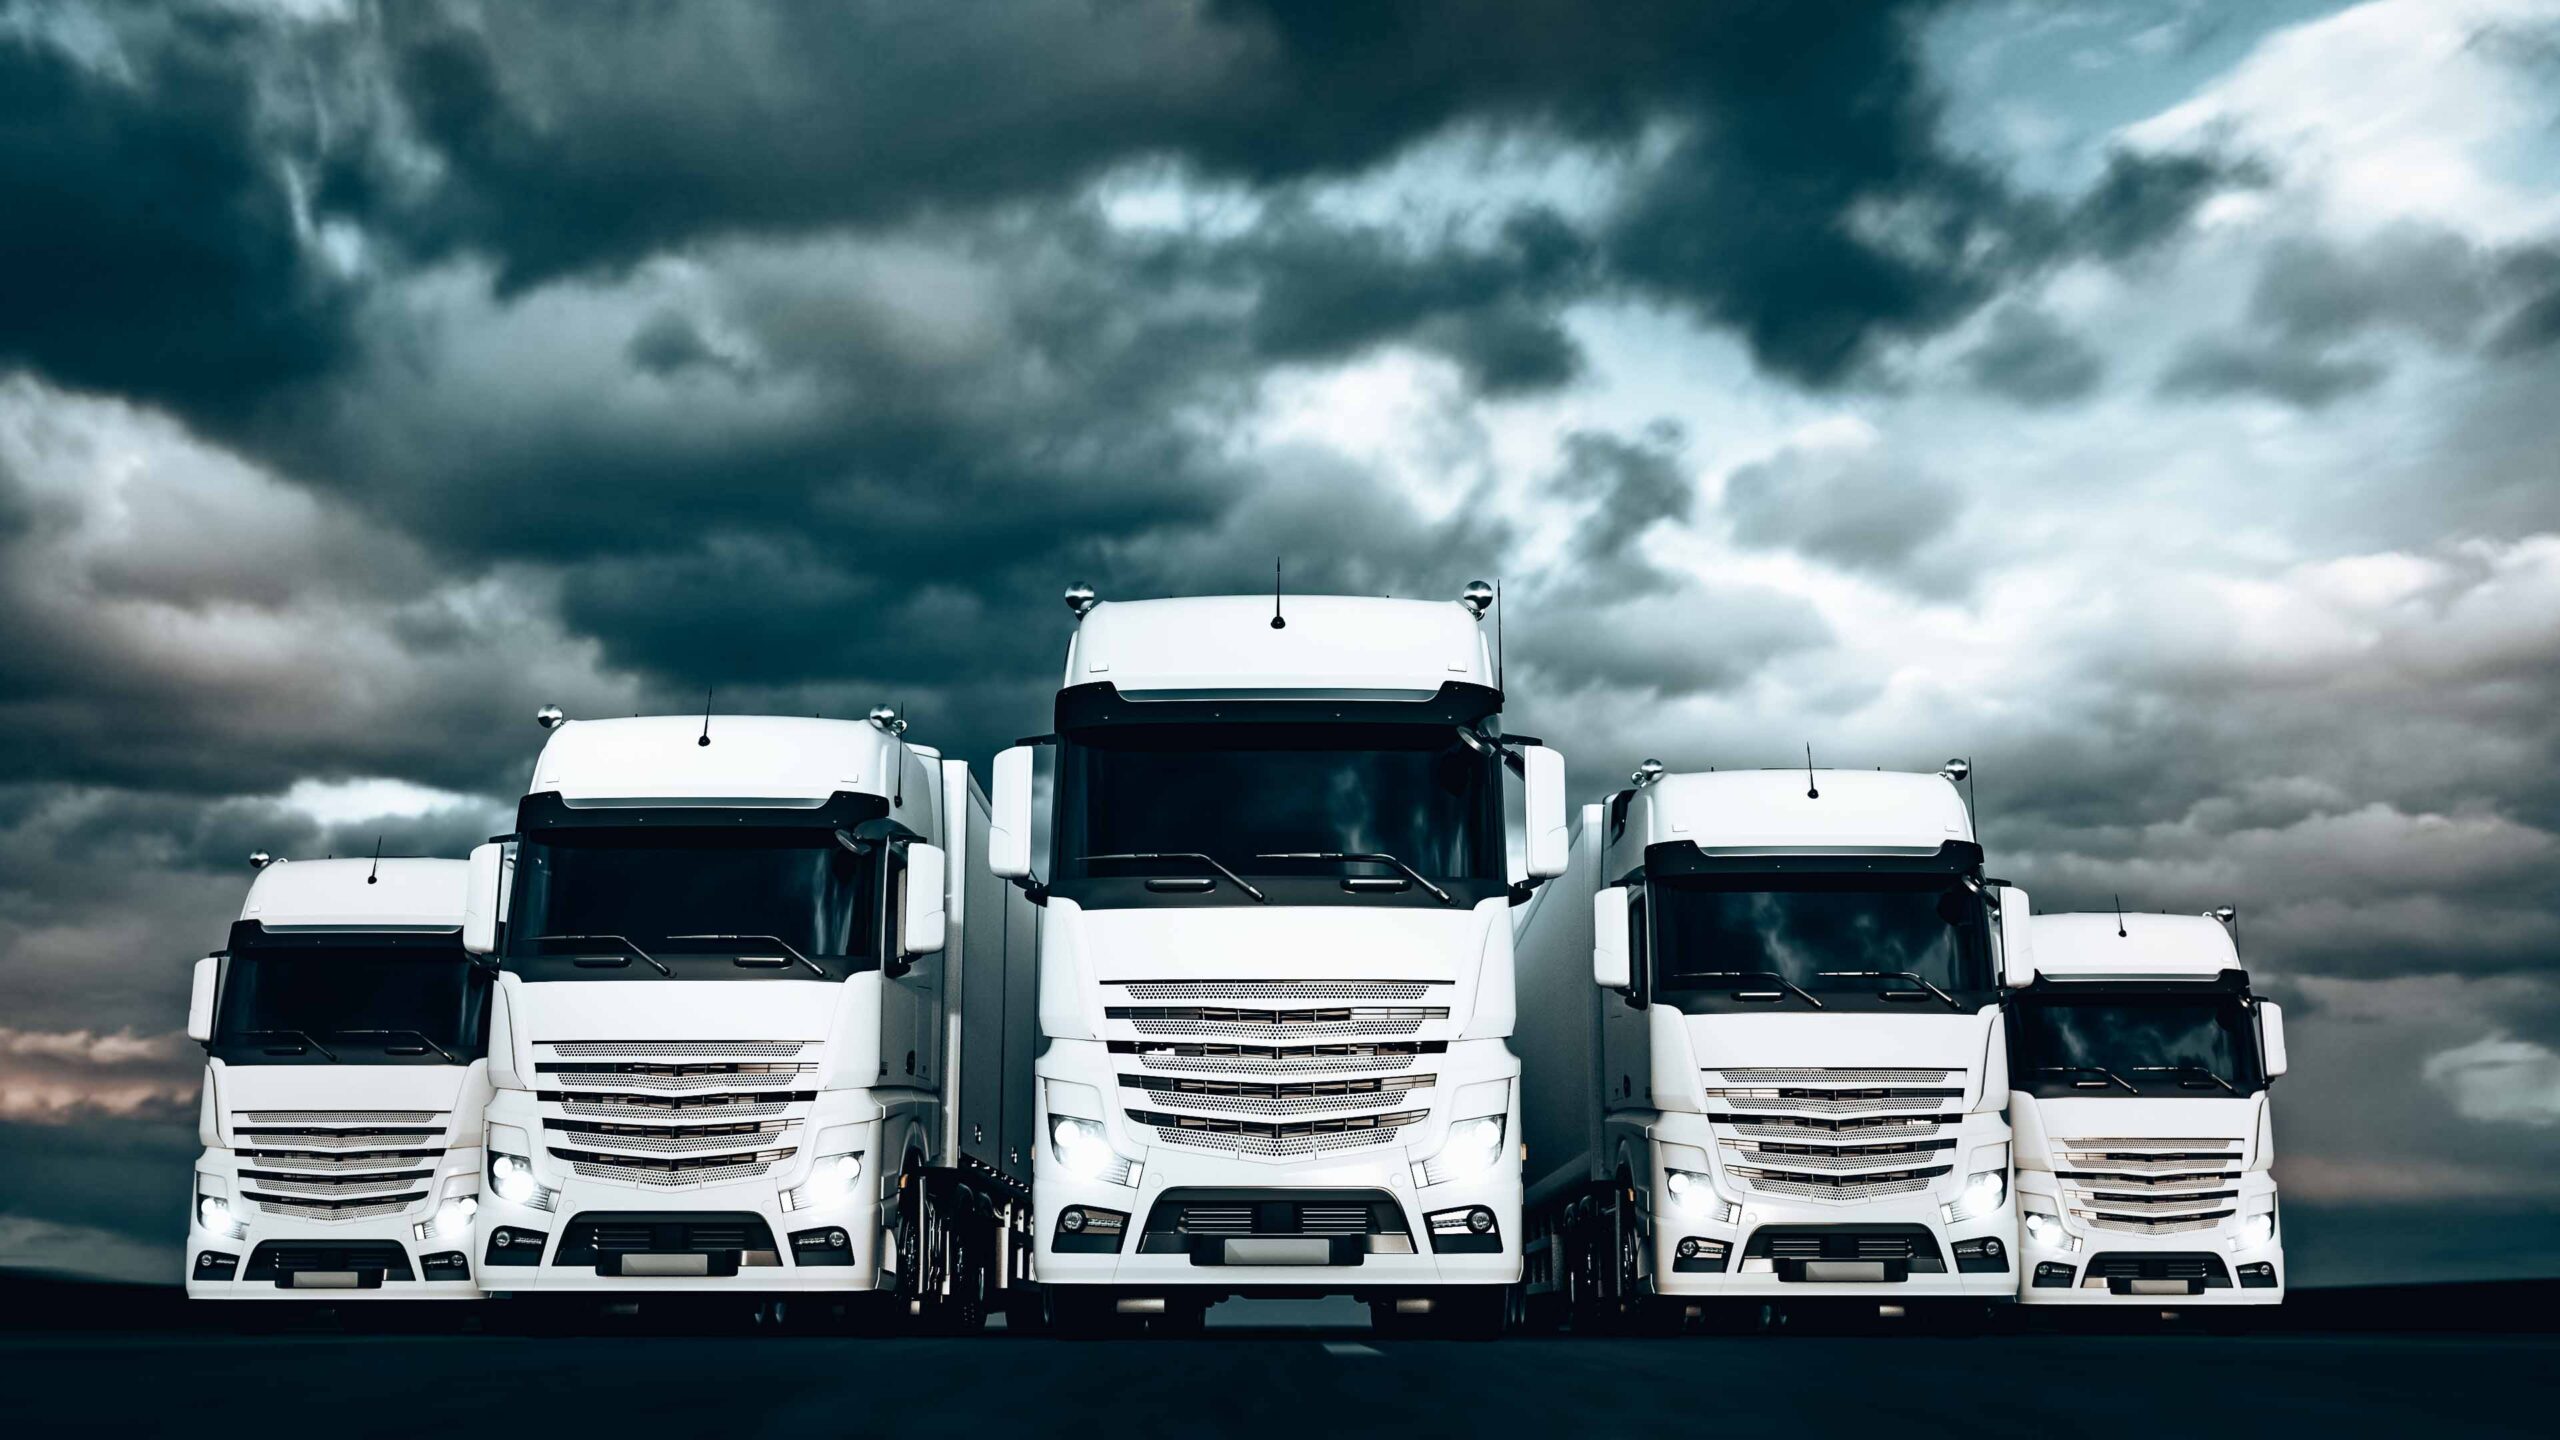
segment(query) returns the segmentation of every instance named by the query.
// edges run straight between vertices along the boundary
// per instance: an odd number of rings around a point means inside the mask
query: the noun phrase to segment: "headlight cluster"
[[[1051,1149],[1053,1158],[1070,1177],[1081,1180],[1129,1184],[1130,1163],[1112,1148],[1104,1128],[1099,1122],[1067,1116],[1053,1116],[1051,1120]]]
[[[531,1162],[525,1157],[491,1149],[488,1161],[488,1182],[490,1191],[504,1200],[538,1210],[550,1211],[556,1201],[557,1191],[543,1186],[536,1180]]]
[[[412,1225],[414,1239],[422,1242],[460,1237],[469,1234],[478,1206],[477,1197],[471,1195],[447,1196],[429,1219]]]
[[[818,1157],[814,1163],[809,1180],[802,1185],[780,1192],[780,1204],[783,1211],[790,1212],[841,1203],[855,1195],[863,1170],[863,1152],[842,1152]]]
[[[216,1176],[199,1171],[196,1175],[194,1213],[201,1228],[213,1235],[230,1240],[244,1239],[248,1228],[245,1220],[235,1218],[227,1193],[227,1184]]]
[[[1984,1170],[1970,1173],[1958,1198],[1942,1207],[1947,1223],[1960,1223],[1991,1213],[2000,1207],[2007,1195],[2007,1176],[2004,1170]]]
[[[1737,1202],[1727,1201],[1717,1195],[1708,1176],[1700,1173],[1677,1170],[1666,1170],[1665,1189],[1673,1209],[1681,1215],[1691,1219],[1729,1225],[1739,1221],[1741,1208]]]
[[[2073,1254],[2082,1249],[2083,1243],[2080,1237],[2068,1233],[2058,1215],[2046,1211],[2027,1210],[2023,1219],[2023,1226],[2030,1243]]]
[[[2238,1234],[2226,1243],[2226,1248],[2234,1253],[2263,1245],[2274,1239],[2276,1229],[2276,1215],[2270,1210],[2249,1215],[2242,1223]]]
[[[1505,1115],[1490,1115],[1455,1121],[1440,1151],[1420,1167],[1422,1184],[1434,1185],[1476,1178],[1492,1171],[1503,1157],[1508,1122]]]

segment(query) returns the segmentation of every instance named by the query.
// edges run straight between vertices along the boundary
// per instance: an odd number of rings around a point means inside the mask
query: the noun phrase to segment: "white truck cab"
[[[568,721],[546,706],[549,729],[511,837],[475,850],[466,943],[500,966],[491,1030],[488,1171],[476,1249],[492,1297],[675,1304],[738,1299],[776,1319],[833,1322],[874,1310],[952,1329],[973,1329],[1026,1267],[1030,1126],[1028,1028],[1035,914],[982,866],[987,810],[964,765],[903,740],[904,722],[883,708],[866,721],[727,715]]]
[[[1522,1042],[1528,1077],[1530,1287],[1539,1308],[1596,1329],[1684,1320],[1758,1324],[1800,1305],[1834,1302],[1892,1316],[1927,1307],[1977,1320],[2014,1293],[2008,1070],[2001,1011],[2004,949],[2022,945],[2027,896],[1983,878],[1981,853],[1954,775],[1799,769],[1672,773],[1649,761],[1632,788],[1583,810],[1567,877],[1536,899],[1521,920]]]
[[[2287,1068],[2280,1006],[2253,996],[2232,936],[2230,911],[2206,915],[2083,913],[2040,915],[2033,922],[2033,983],[2013,995],[2009,1019],[2022,1257],[2018,1298],[2026,1304],[2171,1308],[2271,1305],[2282,1301],[2285,1284],[2269,1103],[2271,1082]]]
[[[1065,1328],[1186,1327],[1223,1296],[1346,1294],[1367,1301],[1381,1326],[1489,1333],[1510,1315],[1520,1264],[1519,1064],[1507,1042],[1514,1023],[1511,909],[1563,865],[1563,762],[1551,749],[1499,730],[1500,691],[1482,617],[1493,592],[1480,583],[1459,603],[1349,597],[1212,597],[1097,604],[1083,586],[1068,593],[1079,622],[1056,703],[1054,736],[1004,752],[996,765],[996,869],[1029,887],[1045,907],[1037,1070],[1043,1133],[1035,1170],[1038,1273],[1052,1318]],[[1520,845],[1506,844],[1505,796],[1527,816]]]
[[[265,854],[224,950],[195,963],[187,1033],[208,1050],[199,1124],[204,1150],[196,1165],[189,1224],[186,1293],[194,1300],[375,1302],[479,1299],[470,1253],[472,1216],[480,1186],[482,1113],[489,1093],[484,1043],[489,981],[462,948],[466,865],[454,859],[270,861]]]

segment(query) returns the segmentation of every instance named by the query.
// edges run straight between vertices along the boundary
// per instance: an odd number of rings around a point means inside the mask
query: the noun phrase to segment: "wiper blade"
[[[2109,1081],[2126,1089],[2129,1093],[2140,1094],[2139,1088],[2110,1069],[2102,1066],[2088,1065],[2045,1065],[2037,1067],[2037,1073],[2078,1074],[2094,1074],[2103,1076]]]
[[[334,1063],[339,1061],[339,1057],[303,1030],[283,1027],[272,1027],[238,1031],[243,1037],[268,1036],[282,1036],[294,1038],[311,1050],[315,1050]]]
[[[682,934],[665,936],[670,940],[739,941],[768,942],[782,949],[793,959],[813,970],[822,979],[831,978],[821,965],[807,956],[781,937],[768,934]]]
[[[1124,852],[1088,855],[1082,858],[1087,862],[1156,862],[1172,860],[1186,860],[1199,862],[1234,884],[1257,903],[1267,903],[1267,896],[1213,856],[1199,852]]]
[[[618,944],[653,967],[666,978],[675,979],[674,971],[627,937],[616,934],[597,933],[593,934],[551,934],[535,936],[535,942],[559,942],[572,943],[592,941],[610,941]]]
[[[1278,852],[1259,854],[1255,858],[1262,860],[1320,861],[1380,863],[1393,867],[1444,905],[1453,902],[1453,897],[1403,860],[1387,852]]]
[[[1952,1009],[1962,1012],[1965,1008],[1961,1002],[1936,985],[1917,973],[1911,972],[1857,971],[1828,971],[1817,972],[1819,976],[1829,978],[1861,978],[1909,981],[1920,986]]]
[[[1765,970],[1744,970],[1740,971],[1694,972],[1686,978],[1709,979],[1729,978],[1736,979],[1759,978],[1773,980],[1786,992],[1797,996],[1816,1008],[1825,1008],[1821,1000],[1778,972]]]
[[[393,1028],[387,1029],[351,1029],[337,1028],[326,1032],[334,1035],[368,1037],[374,1036],[389,1037],[407,1036],[416,1040],[427,1049],[431,1049],[449,1063],[462,1063],[457,1056],[440,1045],[424,1032],[412,1029]]]
[[[2150,1073],[2195,1074],[2204,1076],[2228,1092],[2236,1094],[2236,1089],[2231,1082],[2209,1067],[2194,1063],[2141,1066],[2131,1067],[2135,1073]]]

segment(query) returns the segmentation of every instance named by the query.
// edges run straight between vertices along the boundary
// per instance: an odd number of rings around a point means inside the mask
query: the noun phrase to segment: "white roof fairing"
[[[1616,843],[1641,848],[1656,843],[1695,842],[1704,852],[1753,852],[1936,853],[1946,841],[1973,842],[1974,835],[1967,807],[1953,784],[1934,773],[1833,770],[1775,769],[1671,773],[1636,791],[1629,805],[1626,834]]]
[[[2060,979],[2119,977],[2210,980],[2226,970],[2243,968],[2234,943],[2224,924],[2204,915],[2129,913],[2120,917],[2112,912],[2038,913],[2031,922],[2035,967],[2040,974]]]
[[[1286,626],[1272,629],[1272,595],[1104,602],[1083,616],[1069,649],[1064,686],[1109,682],[1127,699],[1203,697],[1286,690],[1303,694],[1405,692],[1418,699],[1434,695],[1449,681],[1492,687],[1496,684],[1487,627],[1458,602],[1285,594],[1278,604]]]
[[[663,716],[569,721],[552,732],[538,758],[528,793],[557,792],[568,807],[664,805],[816,807],[843,790],[885,794],[896,740],[865,720],[714,714],[708,720],[709,745],[702,744],[704,716]]]
[[[279,860],[257,873],[238,919],[259,922],[271,929],[386,930],[457,929],[462,925],[467,863],[456,859],[386,858],[379,861],[363,859]]]

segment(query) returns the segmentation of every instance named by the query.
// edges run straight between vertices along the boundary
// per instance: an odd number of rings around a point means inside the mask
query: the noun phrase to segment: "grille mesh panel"
[[[536,1043],[564,1058],[661,1057],[700,1057],[720,1059],[787,1059],[798,1055],[814,1042],[798,1041],[593,1041]]]
[[[1155,1001],[1342,1000],[1416,1000],[1424,997],[1432,985],[1447,982],[1330,980],[1254,981],[1128,982],[1120,986],[1134,999]]]

